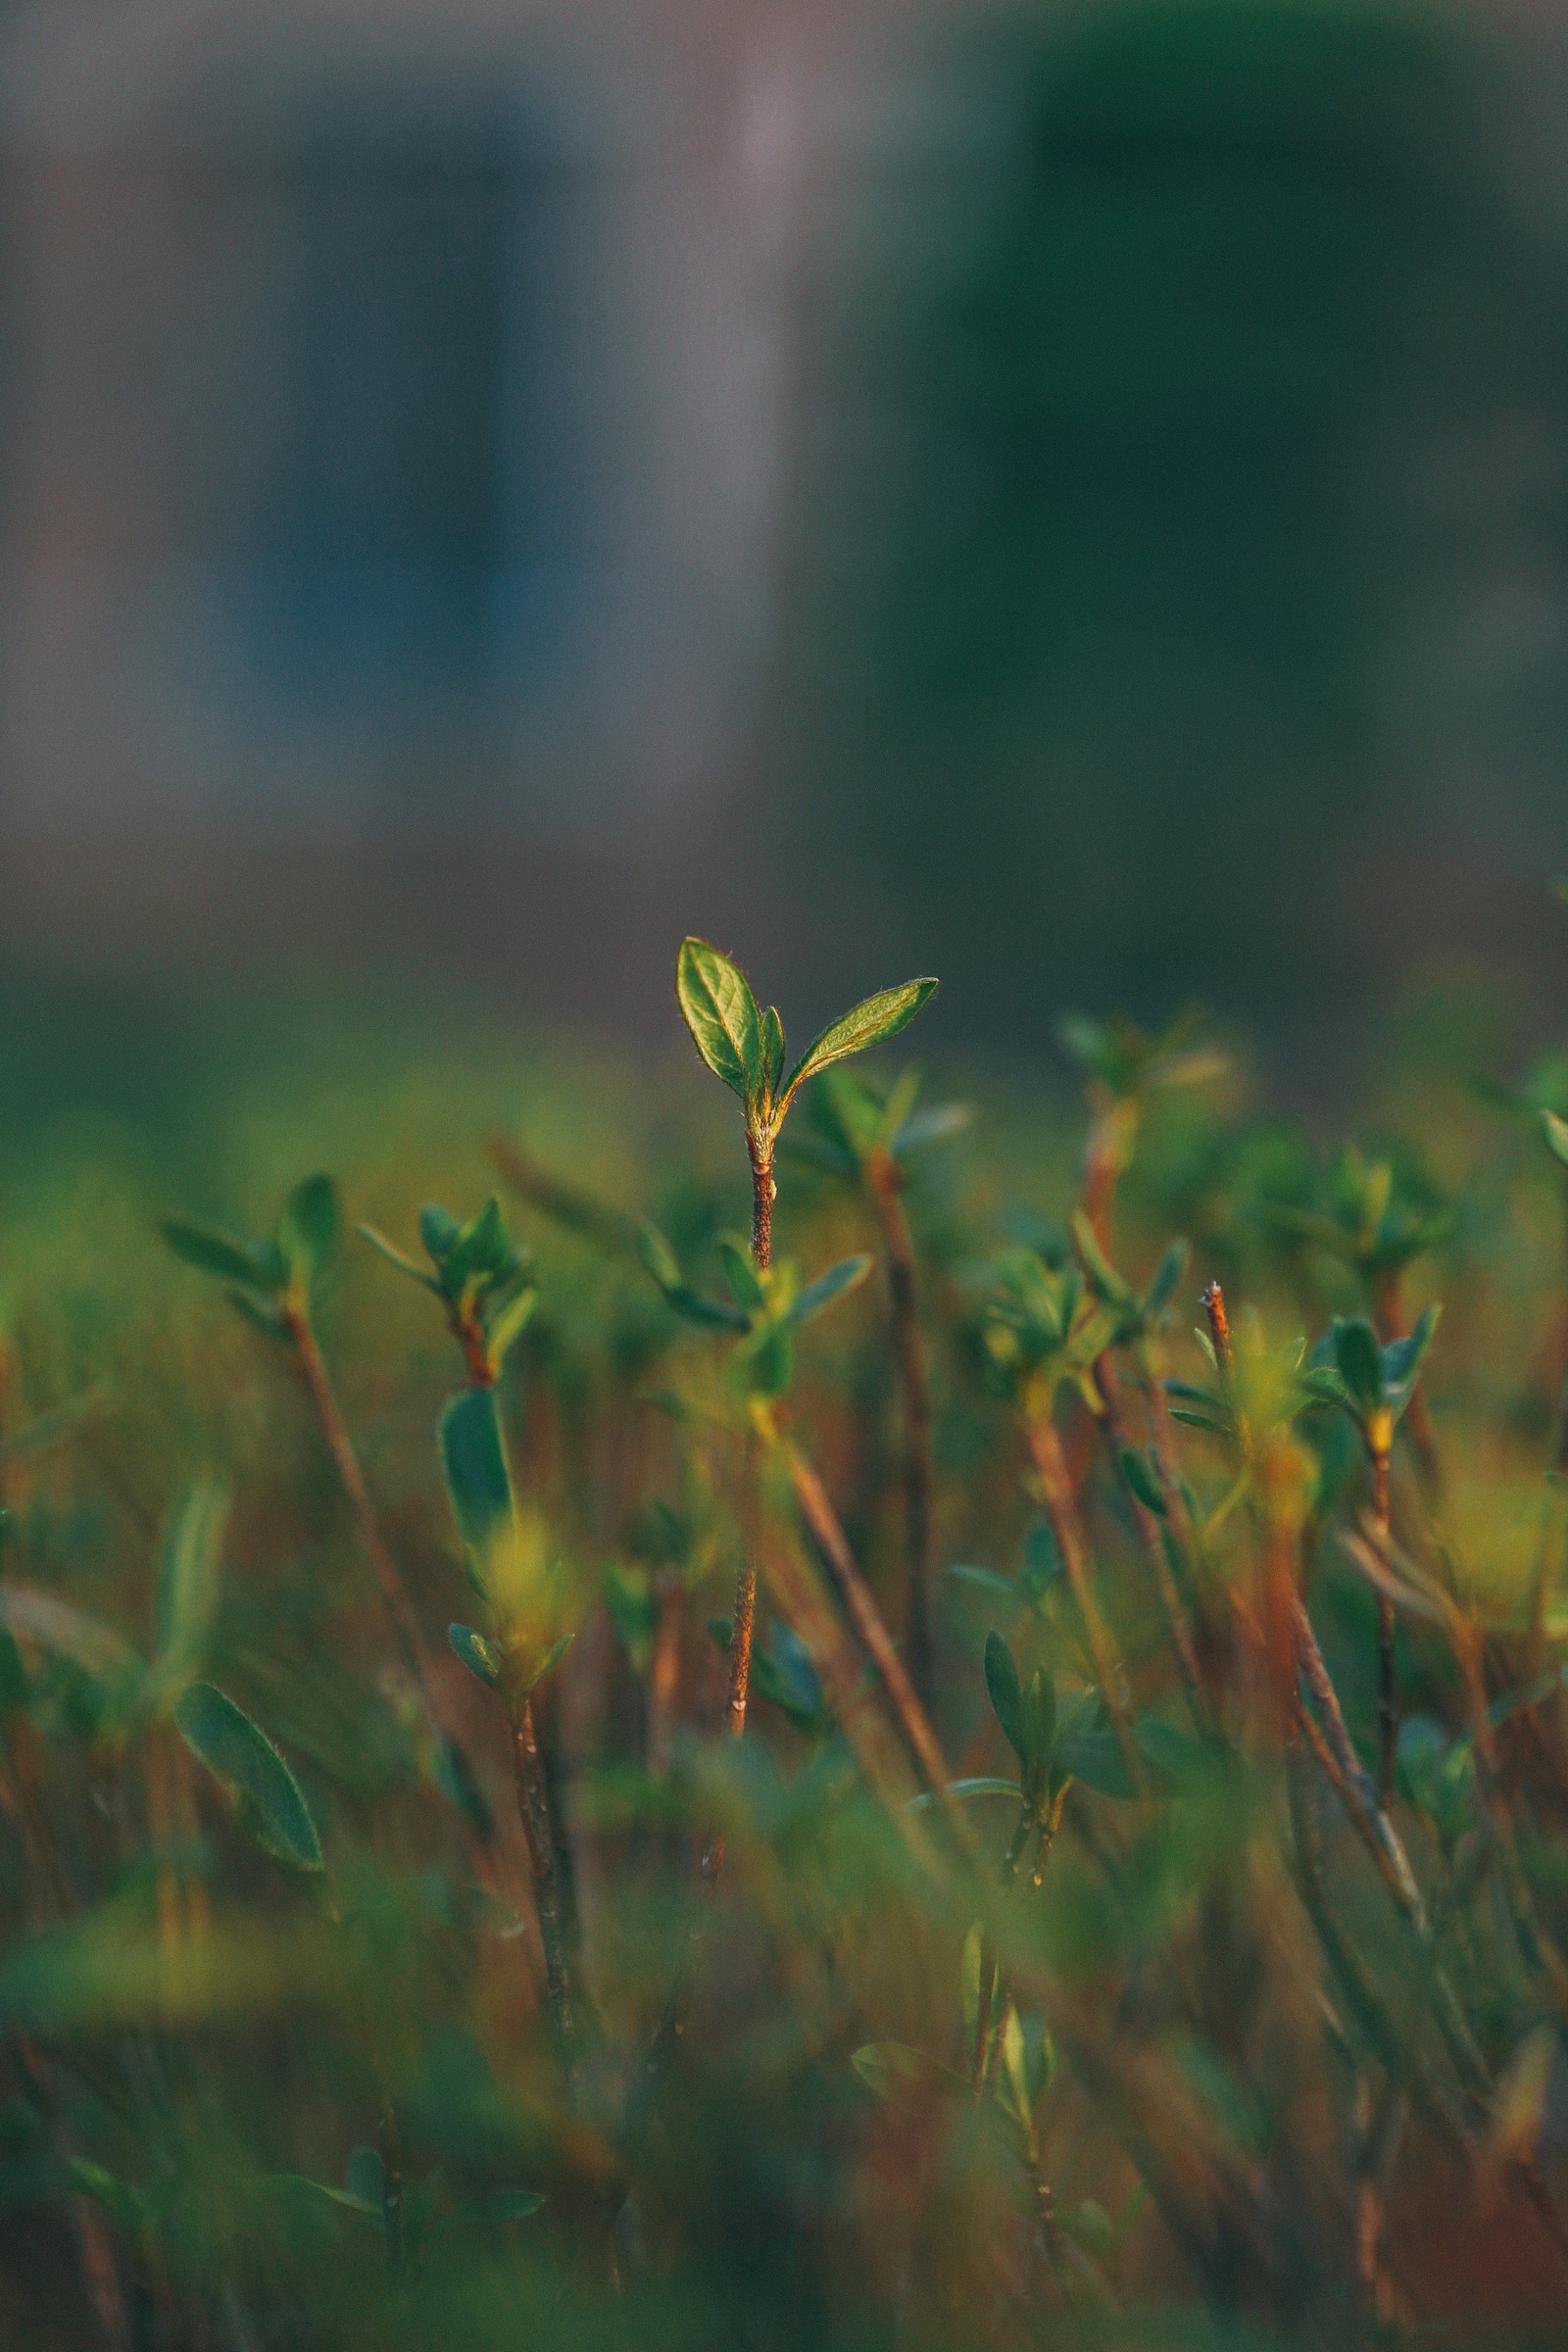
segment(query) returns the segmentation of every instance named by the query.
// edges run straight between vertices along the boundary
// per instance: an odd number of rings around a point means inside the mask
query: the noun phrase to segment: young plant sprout
[[[359,1234],[390,1263],[442,1300],[450,1331],[461,1346],[470,1385],[485,1388],[495,1385],[507,1356],[531,1318],[538,1301],[538,1292],[530,1285],[527,1253],[509,1240],[499,1198],[492,1196],[466,1224],[439,1205],[426,1205],[419,1214],[419,1234],[431,1266],[429,1272],[369,1224],[359,1225]]]
[[[820,1033],[786,1077],[786,1033],[776,1007],[760,1010],[745,973],[718,949],[688,936],[677,956],[676,994],[683,1016],[703,1061],[742,1102],[753,1191],[752,1249],[758,1303],[765,1310],[752,1348],[759,1357],[770,1352],[782,1367],[787,1348],[786,1325],[800,1314],[774,1304],[763,1281],[771,1269],[775,1148],[799,1088],[825,1070],[903,1034],[923,1008],[939,986],[935,978],[914,979],[866,999]],[[736,1572],[730,1655],[729,1718],[736,1737],[744,1730],[756,1598],[756,1564],[748,1557]],[[739,1255],[733,1252],[727,1271],[743,1318],[754,1314],[754,1303],[743,1298]]]
[[[1371,1472],[1373,1527],[1380,1553],[1386,1558],[1391,1539],[1390,1467],[1396,1427],[1412,1403],[1422,1366],[1436,1330],[1440,1308],[1429,1304],[1410,1335],[1384,1345],[1365,1318],[1337,1319],[1312,1357],[1312,1384],[1319,1395],[1346,1410],[1361,1435]],[[1379,1592],[1379,1792],[1385,1809],[1393,1798],[1398,1740],[1398,1723],[1395,1671],[1395,1609],[1386,1593]]]

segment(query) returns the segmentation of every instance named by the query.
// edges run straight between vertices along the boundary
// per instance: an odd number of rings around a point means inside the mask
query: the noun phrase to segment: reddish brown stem
[[[1126,1676],[1093,1592],[1087,1546],[1057,1431],[1047,1410],[1025,1414],[1023,1426],[1042,1499],[1079,1611],[1095,1676],[1135,1782],[1142,1780],[1126,1693]]]
[[[430,1729],[440,1743],[473,1824],[486,1844],[493,1836],[493,1822],[465,1749],[447,1727],[434,1686],[429,1652],[399,1572],[384,1540],[354,1445],[309,1318],[302,1309],[285,1308],[285,1326],[340,1483],[353,1510],[361,1546],[376,1580],[386,1617],[405,1669],[417,1691]]]
[[[918,1320],[912,1237],[902,1198],[905,1175],[890,1153],[880,1148],[871,1154],[866,1170],[887,1255],[893,1328],[904,1402],[906,1560],[906,1640],[911,1681],[922,1705],[929,1715],[934,1705],[934,1656],[931,1623],[931,1549],[935,1481],[930,1393]]]
[[[538,1748],[531,1699],[525,1696],[510,1709],[512,1738],[518,1805],[532,1871],[536,1914],[545,1968],[548,2003],[558,2058],[569,2090],[571,2082],[573,2048],[572,2009],[569,1991],[567,1954],[556,1862],[556,1850],[547,1787]]]
[[[1378,1789],[1380,1806],[1386,1811],[1393,1800],[1397,1753],[1398,1722],[1396,1684],[1396,1619],[1393,1601],[1381,1592],[1378,1595],[1379,1660],[1378,1681],[1379,1773]],[[1378,1446],[1371,1451],[1373,1516],[1382,1553],[1386,1556],[1391,1535],[1390,1493],[1390,1461],[1388,1451]]]
[[[1166,1551],[1162,1526],[1138,1495],[1127,1477],[1124,1458],[1129,1448],[1113,1365],[1107,1352],[1097,1360],[1093,1373],[1102,1408],[1102,1427],[1114,1471],[1124,1490],[1151,1571],[1191,1711],[1200,1733],[1208,1734],[1212,1726],[1192,1633]]]
[[[966,1849],[973,1842],[961,1809],[948,1793],[948,1770],[939,1742],[870,1592],[859,1571],[834,1508],[818,1475],[793,1444],[783,1442],[792,1488],[806,1527],[834,1583],[856,1637],[882,1684],[912,1761],[956,1829]]]

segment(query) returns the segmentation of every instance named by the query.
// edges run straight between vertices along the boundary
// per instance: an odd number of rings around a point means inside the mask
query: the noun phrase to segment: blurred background
[[[507,1017],[670,1045],[673,948],[693,928],[741,952],[799,1025],[849,993],[917,969],[945,976],[936,1040],[1039,1055],[1070,1003],[1163,1013],[1191,995],[1249,1024],[1278,1066],[1320,1080],[1364,1018],[1432,971],[1483,958],[1525,1004],[1550,1005],[1564,970],[1549,879],[1568,863],[1568,14],[1545,6],[1393,7],[1368,0],[1054,0],[1035,6],[507,5],[350,0],[0,0],[0,1085],[17,1118],[53,1086],[105,1089],[178,1056],[207,1015],[270,1001],[506,1007]]]

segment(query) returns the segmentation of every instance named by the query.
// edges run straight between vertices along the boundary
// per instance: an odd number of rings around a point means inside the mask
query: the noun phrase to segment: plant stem
[[[1127,1700],[1125,1673],[1092,1591],[1087,1545],[1056,1429],[1049,1408],[1024,1413],[1023,1429],[1045,1508],[1081,1618],[1095,1675],[1136,1786],[1143,1780]]]
[[[910,1678],[922,1705],[929,1715],[934,1705],[934,1657],[930,1611],[931,1546],[935,1480],[930,1391],[919,1327],[912,1238],[903,1200],[904,1172],[886,1149],[878,1147],[866,1161],[866,1175],[886,1250],[894,1336],[903,1393],[906,1452],[905,1460],[906,1561],[906,1633]]]
[[[1379,1641],[1378,1708],[1379,1741],[1379,1802],[1385,1813],[1393,1800],[1397,1752],[1398,1721],[1396,1688],[1396,1622],[1394,1604],[1386,1593],[1377,1593]],[[1371,1449],[1373,1518],[1380,1548],[1386,1558],[1391,1536],[1390,1490],[1390,1459],[1387,1449],[1377,1446]]]
[[[537,1741],[531,1699],[526,1695],[509,1708],[518,1805],[533,1876],[536,1914],[544,1961],[553,2038],[569,2094],[572,2081],[573,2035],[566,1945],[563,1922],[550,1803]]]
[[[485,1845],[493,1840],[495,1824],[465,1748],[446,1726],[434,1686],[430,1656],[405,1586],[381,1533],[360,1461],[308,1315],[297,1306],[284,1307],[286,1329],[339,1480],[353,1511],[362,1548],[372,1570],[401,1660],[419,1696],[429,1726],[439,1743],[469,1817]]]
[[[748,1702],[757,1580],[755,1561],[744,1557],[737,1569],[732,1607],[728,1702],[728,1721],[732,1737],[743,1736]],[[771,1218],[776,1187],[772,1172],[771,1148],[747,1129],[747,1146],[753,1173],[753,1255],[760,1273],[768,1271],[771,1260]],[[714,1875],[722,1868],[723,1844],[718,1839]]]
[[[820,1477],[791,1442],[780,1439],[791,1483],[804,1522],[832,1579],[858,1642],[881,1681],[913,1762],[958,1833],[964,1849],[972,1847],[972,1837],[960,1806],[949,1793],[947,1764],[928,1718],[856,1561]]]
[[[1294,1612],[1298,1661],[1302,1679],[1324,1717],[1321,1730],[1304,1707],[1299,1708],[1299,1724],[1397,1908],[1406,1919],[1429,1973],[1435,2015],[1454,2067],[1474,2098],[1485,2100],[1492,2092],[1486,2065],[1438,1955],[1431,1922],[1404,1848],[1351,1744],[1339,1702],[1303,1605],[1297,1597]]]
[[[1191,1712],[1200,1735],[1208,1738],[1213,1731],[1193,1638],[1166,1552],[1162,1527],[1130,1485],[1123,1460],[1128,1446],[1113,1366],[1107,1350],[1095,1362],[1094,1378],[1103,1410],[1102,1427],[1114,1471],[1127,1497],[1152,1573]]]

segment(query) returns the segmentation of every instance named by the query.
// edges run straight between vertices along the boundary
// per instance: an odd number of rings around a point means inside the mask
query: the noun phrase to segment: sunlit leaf
[[[763,1046],[760,1017],[750,984],[736,965],[719,951],[690,936],[682,944],[677,959],[676,988],[680,1008],[701,1056],[716,1077],[749,1103],[760,1095],[763,1070]]]
[[[940,984],[932,977],[907,982],[870,997],[822,1031],[806,1052],[786,1085],[786,1102],[803,1083],[837,1061],[878,1046],[904,1031],[924,1007]]]

